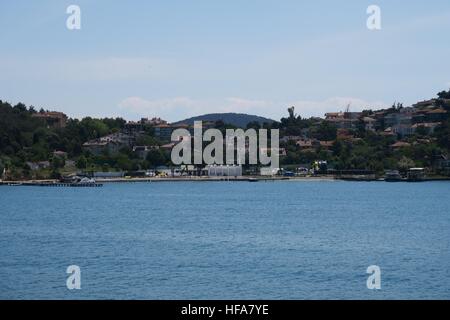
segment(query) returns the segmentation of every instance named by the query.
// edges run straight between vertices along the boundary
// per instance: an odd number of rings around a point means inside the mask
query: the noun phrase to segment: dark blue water
[[[101,188],[0,187],[0,299],[253,299],[431,299],[450,299],[450,182],[431,182],[414,184],[375,182],[371,183],[331,182],[191,182],[108,184]],[[377,264],[381,269],[382,289],[377,291],[366,289],[366,268]],[[66,286],[66,267],[77,264],[81,269],[81,290],[68,290]]]

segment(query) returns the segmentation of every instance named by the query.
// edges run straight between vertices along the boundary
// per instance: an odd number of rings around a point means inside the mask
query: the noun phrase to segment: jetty
[[[96,183],[68,183],[60,182],[57,182],[53,183],[23,183],[22,185],[27,186],[31,186],[50,187],[102,187],[103,185],[104,184]]]
[[[83,188],[88,187],[101,187],[104,185],[100,183],[67,183],[63,182],[47,181],[32,181],[16,182],[12,182],[2,181],[4,182],[0,182],[0,185],[13,186],[29,186],[50,187],[79,187]]]

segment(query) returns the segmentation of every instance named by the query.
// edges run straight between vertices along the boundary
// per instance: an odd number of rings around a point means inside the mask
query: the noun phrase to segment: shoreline
[[[379,178],[353,177],[321,176],[289,177],[274,177],[252,176],[246,176],[228,177],[224,176],[216,177],[204,177],[191,176],[187,177],[157,177],[135,178],[116,178],[96,179],[96,184],[111,183],[136,183],[169,182],[274,182],[281,181],[302,182],[325,181],[338,181],[361,182],[386,182],[384,178]],[[60,184],[60,180],[50,179],[45,179],[43,180],[16,180],[0,181],[0,185],[14,185],[31,186]],[[450,177],[428,177],[419,182],[440,181],[450,181]],[[397,181],[400,182],[408,182],[406,181]]]

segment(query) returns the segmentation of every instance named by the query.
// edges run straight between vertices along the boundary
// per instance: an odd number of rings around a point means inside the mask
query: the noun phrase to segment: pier
[[[29,186],[50,187],[101,187],[104,185],[100,183],[73,183],[51,182],[0,182],[0,184],[10,186]]]

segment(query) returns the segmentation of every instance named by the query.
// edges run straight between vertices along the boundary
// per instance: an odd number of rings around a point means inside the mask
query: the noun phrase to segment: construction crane
[[[348,113],[350,112],[350,109],[351,103],[348,103],[346,107],[346,108],[345,112]]]

